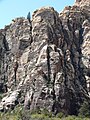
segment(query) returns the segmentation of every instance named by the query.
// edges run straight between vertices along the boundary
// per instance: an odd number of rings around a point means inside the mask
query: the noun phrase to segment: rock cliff
[[[29,16],[27,19],[23,17],[14,19],[11,24],[0,30],[0,92],[4,94],[5,97],[1,100],[0,107],[1,111],[12,109],[18,104],[22,104],[25,108],[30,110],[39,109],[41,110],[46,109],[55,113],[56,114],[59,112],[63,112],[66,114],[78,114],[78,110],[85,99],[90,100],[90,0],[77,0],[73,6],[69,6],[65,7],[63,11],[60,14],[51,7],[44,7],[35,11],[32,16],[32,20],[29,19]]]

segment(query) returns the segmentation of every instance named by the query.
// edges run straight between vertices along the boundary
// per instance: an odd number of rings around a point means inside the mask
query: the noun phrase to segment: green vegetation
[[[6,94],[1,92],[0,93],[0,102],[2,99]]]
[[[0,95],[0,101],[3,97],[3,94],[1,92]]]
[[[79,116],[85,117],[89,117],[90,119],[90,103],[88,101],[84,101],[79,111]]]
[[[90,118],[85,118],[82,116],[83,117],[71,116],[66,116],[66,118],[62,112],[61,114],[61,112],[56,115],[57,116],[54,115],[50,112],[46,110],[46,109],[42,111],[38,110],[30,112],[30,110],[26,110],[22,108],[24,107],[20,106],[17,106],[13,111],[9,111],[5,113],[0,113],[0,120],[90,120]]]

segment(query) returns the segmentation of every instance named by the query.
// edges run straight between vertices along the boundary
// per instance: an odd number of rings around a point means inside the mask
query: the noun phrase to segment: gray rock
[[[7,95],[2,100],[0,104],[0,110],[14,108],[18,104],[23,104],[24,108],[32,110],[37,109],[43,110],[44,109],[48,109],[48,111],[52,111],[56,114],[59,112],[63,112],[66,114],[71,114],[76,115],[78,114],[78,110],[85,98],[86,99],[90,99],[90,89],[89,82],[90,76],[89,72],[90,68],[89,61],[90,63],[90,27],[89,16],[90,6],[88,6],[88,0],[87,0],[83,4],[83,0],[79,1],[76,1],[75,5],[71,7],[71,6],[65,8],[60,14],[55,11],[53,7],[44,7],[35,11],[32,16],[32,21],[29,22],[28,19],[23,18],[18,18],[14,20],[9,26],[7,26],[2,30],[0,30],[0,70],[0,82],[7,85]],[[16,61],[18,62],[18,66],[15,72],[14,67]]]

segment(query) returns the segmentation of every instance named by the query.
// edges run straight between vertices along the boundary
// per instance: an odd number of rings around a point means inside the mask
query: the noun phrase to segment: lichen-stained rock
[[[39,110],[47,109],[52,112],[56,114],[59,112],[63,112],[66,114],[70,114],[77,115],[80,107],[84,100],[86,99],[90,100],[90,42],[90,15],[89,17],[90,6],[88,6],[88,0],[83,3],[84,0],[77,0],[75,5],[65,7],[63,11],[59,14],[51,7],[44,7],[37,10],[33,13],[32,17],[32,21],[24,18],[18,18],[14,20],[11,24],[5,27],[6,28],[0,31],[0,81],[6,88],[5,92],[6,96],[3,102],[3,98],[0,104],[0,110],[8,109],[16,106],[16,100],[18,104],[23,104],[24,108],[32,110],[35,109],[41,109]]]

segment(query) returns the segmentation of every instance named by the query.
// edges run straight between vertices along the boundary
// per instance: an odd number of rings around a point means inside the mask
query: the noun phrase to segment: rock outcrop
[[[83,3],[84,0],[77,0],[74,6],[69,6],[65,7],[63,11],[59,14],[51,7],[44,7],[35,11],[32,16],[32,20],[24,18],[18,18],[13,20],[11,24],[5,27],[5,29],[0,30],[0,92],[7,94],[1,101],[0,106],[0,110],[5,110],[12,109],[18,104],[23,104],[24,108],[32,110],[37,109],[43,110],[44,109],[48,109],[48,111],[52,111],[56,114],[59,112],[63,112],[66,114],[78,114],[78,110],[85,99],[90,100],[90,11],[89,0],[87,0]]]

